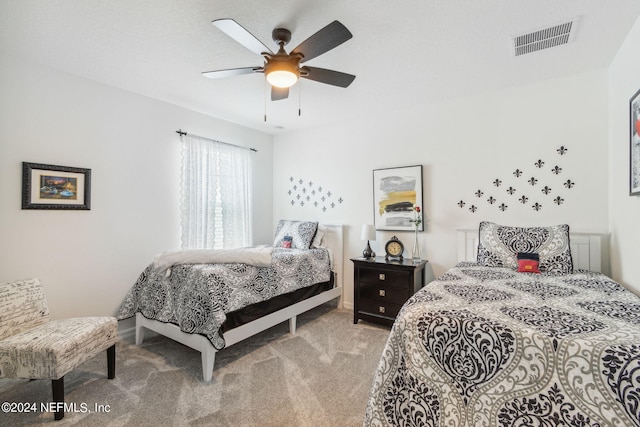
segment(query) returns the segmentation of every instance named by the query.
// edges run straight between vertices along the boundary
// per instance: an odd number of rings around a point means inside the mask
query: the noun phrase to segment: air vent
[[[513,52],[514,56],[519,56],[554,47],[566,44],[572,41],[574,37],[577,25],[577,19],[549,27],[533,31],[529,33],[513,37],[512,39],[513,45]]]

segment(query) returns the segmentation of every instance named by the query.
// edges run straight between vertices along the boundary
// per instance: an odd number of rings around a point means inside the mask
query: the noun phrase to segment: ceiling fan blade
[[[237,68],[221,70],[202,72],[202,75],[209,78],[214,79],[232,77],[240,75],[250,74],[256,72],[261,72],[263,71],[262,67],[246,67],[242,68]]]
[[[345,42],[353,37],[350,31],[342,24],[336,20],[326,26],[308,38],[295,48],[290,54],[300,53],[304,56],[300,62],[302,63],[321,55]]]
[[[280,88],[273,86],[272,85],[271,96],[271,100],[274,101],[280,100],[288,98],[289,90],[289,88]]]
[[[251,51],[258,55],[262,55],[262,52],[268,52],[272,53],[272,51],[253,35],[234,20],[229,18],[219,19],[212,21],[213,26],[214,25],[226,34]]]
[[[301,68],[301,77],[311,80],[335,86],[346,88],[352,83],[356,76],[341,72],[321,68],[305,66]]]

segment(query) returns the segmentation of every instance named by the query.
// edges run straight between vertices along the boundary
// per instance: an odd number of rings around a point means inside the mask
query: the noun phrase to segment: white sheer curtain
[[[252,246],[251,193],[251,153],[247,149],[192,135],[182,135],[181,213],[182,249],[198,249],[211,248],[216,249]]]

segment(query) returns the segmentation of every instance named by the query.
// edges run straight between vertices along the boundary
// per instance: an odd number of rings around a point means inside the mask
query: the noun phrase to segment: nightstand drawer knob
[[[381,273],[380,275],[379,273],[379,280],[385,280],[385,274]]]
[[[379,312],[384,314],[385,312],[385,308],[384,306],[380,306],[379,308]]]
[[[379,296],[384,297],[386,296],[386,293],[384,289],[380,289],[379,292]]]

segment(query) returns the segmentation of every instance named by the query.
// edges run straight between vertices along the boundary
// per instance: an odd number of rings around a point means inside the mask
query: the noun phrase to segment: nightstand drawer
[[[386,286],[383,284],[375,284],[364,282],[360,282],[360,296],[366,299],[377,300],[381,302],[388,302],[402,304],[409,298],[409,290],[407,286],[403,288],[390,286]]]
[[[360,281],[364,282],[382,284],[407,288],[409,281],[412,276],[412,271],[398,271],[375,268],[370,268],[362,267],[359,269]]]
[[[398,304],[376,300],[372,300],[364,298],[360,299],[360,311],[365,313],[392,318],[395,318],[402,306],[402,304]]]

